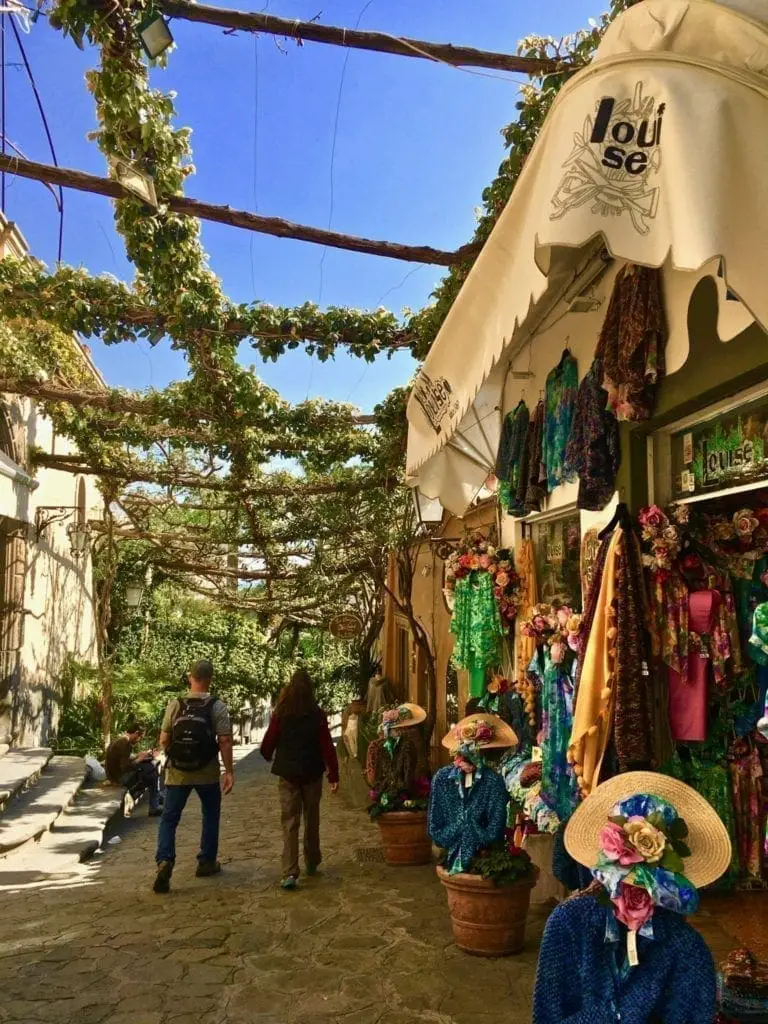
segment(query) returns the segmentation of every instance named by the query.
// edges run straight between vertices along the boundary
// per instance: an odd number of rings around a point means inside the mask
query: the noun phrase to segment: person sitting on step
[[[127,726],[125,732],[111,743],[106,751],[105,766],[107,777],[113,784],[125,787],[134,803],[144,792],[148,792],[149,804],[149,816],[157,816],[161,814],[161,784],[158,769],[153,752],[149,750],[134,754],[133,750],[143,737],[144,732],[141,726],[131,721]]]

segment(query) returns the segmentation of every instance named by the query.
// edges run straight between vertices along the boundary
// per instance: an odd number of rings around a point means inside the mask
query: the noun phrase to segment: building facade
[[[66,666],[68,658],[94,663],[97,656],[96,623],[88,522],[101,517],[102,499],[93,477],[75,477],[67,472],[48,469],[31,470],[32,449],[59,455],[76,453],[71,442],[57,435],[50,420],[31,399],[0,394],[0,747],[31,747],[49,744],[55,733]],[[0,222],[0,258],[26,256],[28,248],[18,227],[2,218]],[[95,389],[105,386],[86,349],[73,337],[64,340],[74,347]]]

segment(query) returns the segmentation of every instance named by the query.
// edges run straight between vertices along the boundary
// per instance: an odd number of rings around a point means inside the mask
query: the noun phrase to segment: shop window
[[[407,697],[407,691],[409,680],[409,657],[410,635],[409,629],[402,626],[398,626],[396,632],[396,681]]]
[[[581,537],[579,512],[575,512],[561,518],[533,524],[532,531],[539,600],[549,604],[564,604],[581,611],[582,599],[580,559]]]

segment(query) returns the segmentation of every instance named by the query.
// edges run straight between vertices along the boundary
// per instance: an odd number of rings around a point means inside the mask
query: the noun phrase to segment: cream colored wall
[[[36,471],[33,483],[25,470],[4,456],[0,468],[0,515],[26,524],[27,554],[23,604],[24,622],[18,681],[12,696],[12,741],[17,746],[32,746],[49,743],[57,723],[61,673],[67,656],[94,664],[97,657],[91,557],[89,551],[80,561],[73,558],[66,526],[72,521],[77,500],[78,479],[69,473],[46,469]],[[77,448],[65,438],[55,436],[52,424],[32,401],[11,396],[0,396],[12,419],[21,447],[28,453],[32,447],[60,455],[76,454]],[[26,242],[18,227],[0,214],[0,256],[24,257],[28,251]],[[86,519],[101,518],[101,498],[93,477],[85,477]],[[36,524],[38,509],[68,507],[66,517],[46,528],[38,538]],[[79,349],[97,387],[104,385],[85,348]]]
[[[43,531],[38,541],[35,524],[29,527],[24,605],[25,615],[20,684],[14,700],[14,740],[17,745],[28,746],[49,742],[58,720],[58,700],[62,669],[68,655],[80,661],[95,663],[97,653],[90,549],[80,560],[73,559],[67,529],[75,514],[70,511],[62,521],[56,522]],[[40,485],[32,494],[32,523],[36,520],[37,511],[50,507],[76,506],[78,478],[68,473],[42,468],[35,476]],[[68,440],[54,436],[51,422],[28,400],[23,401],[29,442],[48,452],[55,450],[56,454],[72,454],[77,450]],[[85,477],[87,519],[100,518],[101,499],[92,477]]]

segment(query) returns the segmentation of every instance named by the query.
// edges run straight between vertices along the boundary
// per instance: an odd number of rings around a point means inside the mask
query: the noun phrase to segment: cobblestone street
[[[200,815],[194,795],[179,831],[179,853],[172,894],[160,898],[151,892],[156,821],[146,818],[144,806],[119,829],[123,840],[67,879],[53,880],[42,888],[2,892],[2,933],[0,937],[0,1021],[15,1024],[278,1024],[341,1022],[352,1024],[497,1024],[529,1021],[537,948],[546,913],[543,907],[532,910],[524,954],[496,962],[467,957],[454,948],[444,895],[431,867],[391,869],[378,860],[378,834],[363,812],[346,809],[340,798],[323,798],[324,871],[292,894],[279,890],[279,828],[275,781],[255,752],[239,764],[235,792],[224,803],[221,852],[224,874],[208,880],[193,877]]]

